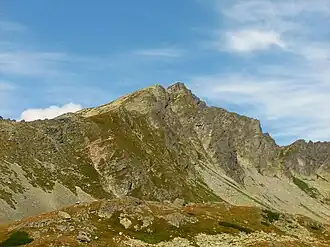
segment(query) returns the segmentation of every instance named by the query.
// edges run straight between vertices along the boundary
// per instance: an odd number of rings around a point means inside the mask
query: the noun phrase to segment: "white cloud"
[[[106,56],[102,57],[84,56],[68,52],[64,52],[51,50],[43,50],[39,48],[27,41],[29,37],[30,32],[21,32],[29,29],[28,28],[19,23],[4,20],[0,20],[0,76],[28,77],[32,77],[44,79],[48,81],[54,78],[56,78],[57,83],[59,76],[63,81],[69,77],[76,75],[75,71],[99,70],[101,68],[107,68],[106,65],[109,61],[109,57]],[[12,36],[12,32],[18,35]]]
[[[311,80],[312,84],[305,81],[298,82],[298,79],[292,78],[283,79],[276,75],[266,74],[264,75],[248,75],[244,74],[232,76],[217,75],[201,77],[196,77],[192,79],[193,89],[202,96],[224,107],[228,104],[234,104],[240,107],[242,113],[261,119],[262,123],[274,130],[274,136],[289,137],[293,139],[300,138],[304,138],[314,140],[326,140],[330,138],[330,113],[328,107],[330,104],[330,99],[329,95],[330,89],[330,85],[324,85],[315,81]],[[315,76],[306,74],[311,79]],[[316,75],[315,80],[319,79]]]
[[[164,48],[160,48],[156,49],[147,49],[137,50],[135,53],[139,55],[145,56],[156,57],[179,57],[182,55],[182,51],[178,49]]]
[[[247,0],[245,1],[227,1],[227,8],[219,8],[220,1],[216,1],[217,14],[219,18],[219,28],[216,32],[217,34],[218,50],[232,52],[251,52],[262,49],[267,56],[259,57],[257,52],[254,56],[245,57],[244,62],[225,74],[216,74],[195,76],[191,80],[193,89],[198,94],[225,108],[232,106],[241,113],[261,119],[261,121],[282,144],[291,142],[298,138],[306,139],[315,141],[330,140],[330,82],[330,48],[328,27],[330,23],[330,1],[326,0],[307,1],[309,0],[280,0],[276,1],[264,0]],[[282,48],[276,55],[266,50],[273,46],[277,46]],[[256,34],[253,30],[262,30],[263,35]]]
[[[70,103],[62,106],[51,106],[47,108],[43,108],[29,109],[25,110],[21,115],[20,119],[27,121],[32,121],[40,119],[51,119],[66,113],[69,113],[78,111],[82,109],[82,106],[77,104]]]
[[[317,0],[313,1],[305,0],[280,0],[276,1],[266,0],[250,0],[242,1],[238,0],[226,1],[218,1],[214,0],[215,10],[219,18],[221,24],[215,34],[213,41],[219,51],[229,50],[230,51],[241,52],[263,50],[269,49],[276,46],[283,48],[287,47],[287,40],[296,37],[302,37],[310,35],[318,35],[315,30],[328,26],[330,15],[330,1],[326,0]]]
[[[273,31],[264,31],[249,29],[251,30],[241,30],[237,31],[229,32],[227,34],[228,49],[239,52],[248,52],[258,50],[265,50],[275,46],[282,48],[285,48],[285,43],[281,39],[280,34]]]
[[[225,9],[219,9],[228,17],[240,21],[244,22],[249,21],[258,21],[258,22],[262,20],[267,21],[275,17],[282,16],[287,17],[300,15],[309,12],[315,14],[330,12],[330,5],[329,1],[325,0],[314,0],[313,2],[308,0],[291,0],[287,1],[281,0],[277,1],[267,0],[254,0],[240,1],[234,0],[229,8]]]

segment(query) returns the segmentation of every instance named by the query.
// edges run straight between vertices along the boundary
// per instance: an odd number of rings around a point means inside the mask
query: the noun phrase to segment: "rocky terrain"
[[[141,200],[129,197],[124,197],[120,199],[104,200],[76,205],[53,212],[25,219],[6,226],[6,230],[3,230],[0,240],[0,246],[12,246],[8,243],[19,240],[30,246],[111,246],[118,247],[141,246],[188,247],[237,246],[313,246],[318,247],[330,245],[330,226],[312,220],[306,217],[288,215],[254,207],[233,206],[227,203],[186,203],[181,199],[177,199],[172,202],[168,201],[163,203]]]
[[[167,88],[157,85],[137,91],[104,105],[61,116],[54,119],[29,122],[0,119],[0,220],[3,224],[66,207],[71,218],[59,220],[57,211],[3,226],[0,231],[0,238],[4,239],[20,229],[34,238],[31,246],[46,246],[47,239],[63,238],[73,242],[67,246],[74,246],[81,243],[76,237],[76,231],[82,231],[81,238],[95,235],[104,227],[103,218],[99,216],[100,207],[109,201],[115,203],[118,198],[133,197],[141,200],[136,208],[146,207],[150,217],[164,216],[160,221],[167,225],[159,227],[157,219],[144,237],[138,237],[133,230],[122,229],[120,215],[114,217],[120,224],[107,219],[106,226],[115,229],[116,234],[103,237],[99,236],[99,246],[107,246],[104,241],[119,238],[118,246],[145,246],[143,242],[166,246],[210,246],[215,243],[224,243],[216,246],[262,246],[261,243],[248,242],[253,239],[280,240],[276,246],[287,246],[286,242],[291,241],[298,246],[316,246],[311,239],[320,239],[319,246],[326,243],[327,224],[330,220],[330,142],[315,143],[299,140],[288,146],[278,146],[268,133],[263,133],[258,120],[239,115],[216,107],[209,107],[181,83],[177,83]],[[251,210],[255,212],[256,220],[260,219],[263,210],[281,213],[280,219],[263,226],[261,219],[256,227],[246,218],[247,223],[235,222],[235,217],[243,218],[244,213],[230,214],[232,218],[221,220],[226,214],[221,205],[237,211]],[[166,227],[177,229],[167,218],[167,209],[174,215],[168,217],[189,220],[188,229],[172,231]],[[187,204],[184,208],[170,210],[167,201],[173,201],[181,197]],[[189,221],[197,217],[199,222],[208,217],[216,226],[212,232],[207,225]],[[192,205],[198,212],[198,216],[191,217],[184,212]],[[167,235],[155,240],[144,239],[155,235],[161,229],[161,233]],[[128,223],[138,219],[131,219],[123,216],[121,221]],[[286,217],[296,225],[290,231]],[[39,224],[39,217],[53,223]],[[311,227],[303,223],[300,218],[313,223]],[[78,225],[84,211],[87,218]],[[214,212],[207,207],[217,208],[222,212]],[[79,229],[89,225],[90,230]],[[172,237],[165,234],[173,231]],[[321,225],[314,227],[315,222]],[[135,230],[140,234],[141,229]],[[152,211],[158,207],[159,211]]]

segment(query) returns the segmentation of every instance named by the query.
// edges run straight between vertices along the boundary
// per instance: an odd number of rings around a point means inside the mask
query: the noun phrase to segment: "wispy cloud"
[[[303,0],[299,1],[293,0],[286,1],[282,0],[277,1],[263,0],[248,0],[246,1],[235,0],[231,1],[225,1],[225,8],[222,1],[214,1],[216,14],[218,14],[220,20],[224,22],[226,26],[222,26],[218,32],[215,32],[214,41],[221,50],[228,49],[231,51],[245,52],[251,50],[265,50],[277,46],[283,48],[291,44],[286,44],[288,39],[299,38],[307,38],[316,34],[315,27],[322,28],[330,16],[330,2],[326,0],[319,0],[313,1]]]
[[[284,144],[297,138],[316,140],[330,140],[330,118],[328,106],[330,102],[330,44],[330,34],[327,28],[330,24],[330,2],[326,0],[309,1],[305,0],[295,1],[246,0],[248,1],[227,1],[227,8],[219,8],[219,1],[214,1],[216,12],[222,25],[217,32],[216,40],[222,45],[220,49],[216,47],[218,51],[231,54],[251,52],[255,55],[247,58],[245,66],[235,69],[225,74],[204,75],[192,77],[192,85],[204,98],[208,98],[220,105],[226,106],[235,105],[240,112],[261,119],[262,123]],[[281,48],[275,55],[271,51],[272,46]],[[262,50],[267,57],[260,58],[256,52]]]
[[[226,36],[227,46],[226,48],[233,51],[242,52],[248,52],[258,50],[266,50],[272,47],[276,47],[285,48],[285,42],[281,40],[280,34],[273,31],[264,31],[252,29],[245,30],[233,31],[227,33]]]
[[[4,81],[0,81],[0,92],[11,91],[15,89],[17,87],[11,83]]]
[[[40,108],[28,109],[26,110],[22,113],[20,118],[21,120],[32,121],[40,119],[42,120],[45,119],[51,119],[66,113],[69,113],[78,111],[82,109],[82,106],[77,104],[70,103],[62,106],[52,106],[45,108]]]
[[[0,115],[2,116],[11,114],[11,107],[13,100],[11,100],[15,97],[15,93],[17,89],[17,87],[14,83],[7,81],[0,81]]]
[[[88,74],[89,71],[94,71],[105,65],[108,57],[100,57],[84,56],[64,51],[58,51],[50,49],[41,49],[38,45],[25,40],[25,37],[30,35],[30,29],[21,24],[10,21],[0,20],[0,78],[5,81],[0,81],[0,115],[14,118],[18,117],[25,107],[29,105],[39,105],[62,104],[66,102],[72,102],[67,98],[74,98],[76,104],[66,105],[62,107],[53,107],[42,109],[33,109],[27,110],[22,113],[22,117],[27,120],[31,120],[37,118],[49,118],[63,112],[81,108],[79,104],[88,105],[85,99],[89,99],[91,92],[100,91],[96,86],[86,85],[88,79],[84,78],[84,74]],[[49,88],[57,89],[56,93],[48,94]],[[95,99],[101,96],[93,94]],[[72,97],[75,95],[79,95],[79,97]],[[59,89],[64,89],[60,93]],[[13,81],[16,81],[15,86]]]
[[[0,92],[1,99],[0,114],[18,118],[24,108],[30,105],[61,105],[67,102],[71,102],[85,106],[95,106],[113,100],[124,87],[127,91],[128,84],[133,85],[146,80],[146,74],[150,75],[159,69],[158,65],[172,61],[183,55],[183,51],[177,48],[167,47],[144,49],[136,49],[106,54],[93,54],[73,53],[68,50],[53,50],[51,45],[40,45],[33,39],[24,39],[33,35],[34,31],[18,23],[2,20],[0,24],[0,77],[9,82],[15,80],[22,88],[16,92]]]
[[[197,91],[204,97],[217,102],[221,105],[232,104],[240,106],[242,111],[247,114],[262,119],[265,124],[269,124],[274,129],[280,123],[281,129],[276,129],[277,135],[288,136],[301,138],[305,137],[315,140],[324,140],[330,137],[330,116],[328,112],[330,85],[322,85],[303,82],[299,83],[289,78],[285,79],[280,79],[277,77],[272,77],[268,74],[264,75],[252,76],[242,74],[235,76],[226,76],[222,75],[216,76],[194,78],[193,82]]]
[[[5,20],[0,20],[0,32],[23,32],[27,30],[27,27],[19,23],[11,21]]]
[[[173,58],[182,56],[183,52],[183,51],[179,49],[163,48],[159,48],[157,49],[144,49],[135,51],[135,54],[143,56],[156,57],[171,57]]]
[[[330,2],[326,0],[317,0],[313,1],[305,0],[291,0],[287,1],[281,0],[277,1],[263,0],[246,0],[248,1],[232,0],[227,8],[222,8],[222,3],[219,1],[214,1],[216,6],[216,11],[222,15],[222,17],[229,19],[232,21],[231,25],[236,24],[247,25],[251,25],[255,24],[267,28],[271,28],[281,32],[290,31],[298,27],[304,27],[301,22],[297,21],[298,18],[303,17],[308,17],[312,16],[316,19],[323,17],[328,16],[330,12]]]
[[[65,63],[70,59],[67,54],[62,53],[50,52],[42,52],[34,51],[36,52],[14,51],[7,51],[1,52],[0,50],[0,73],[4,75],[27,76],[45,76],[59,72],[58,67],[61,63]]]

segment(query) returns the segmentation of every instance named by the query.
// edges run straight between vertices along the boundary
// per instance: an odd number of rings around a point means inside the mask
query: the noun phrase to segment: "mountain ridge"
[[[278,146],[268,133],[263,133],[259,120],[243,116],[215,107],[209,107],[189,90],[183,83],[176,83],[167,88],[157,85],[139,90],[96,108],[84,109],[76,113],[66,114],[50,120],[27,122],[11,122],[7,120],[0,120],[0,167],[5,179],[0,182],[0,221],[17,219],[72,204],[78,201],[92,201],[97,199],[133,196],[146,200],[172,200],[179,197],[191,202],[214,201],[226,201],[235,205],[259,206],[285,212],[302,214],[319,221],[327,221],[330,217],[330,167],[330,143],[314,143],[297,141],[287,146]]]

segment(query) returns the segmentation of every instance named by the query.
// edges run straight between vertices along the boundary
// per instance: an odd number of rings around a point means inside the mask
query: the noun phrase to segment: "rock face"
[[[239,115],[216,107],[209,107],[181,83],[177,83],[166,89],[159,85],[152,86],[122,97],[103,106],[61,116],[52,120],[28,122],[16,122],[0,119],[0,207],[0,221],[13,220],[80,202],[88,202],[98,199],[131,196],[144,200],[163,201],[181,198],[186,202],[226,201],[236,205],[253,205],[280,211],[305,215],[319,221],[330,221],[330,143],[308,143],[300,140],[286,147],[279,147],[268,134],[263,133],[258,120]]]
[[[81,242],[85,243],[89,243],[91,240],[89,236],[88,238],[88,234],[84,232],[80,231],[77,237],[77,239]]]
[[[70,220],[71,218],[70,214],[67,213],[63,211],[59,211],[58,214],[59,217],[66,220]]]

